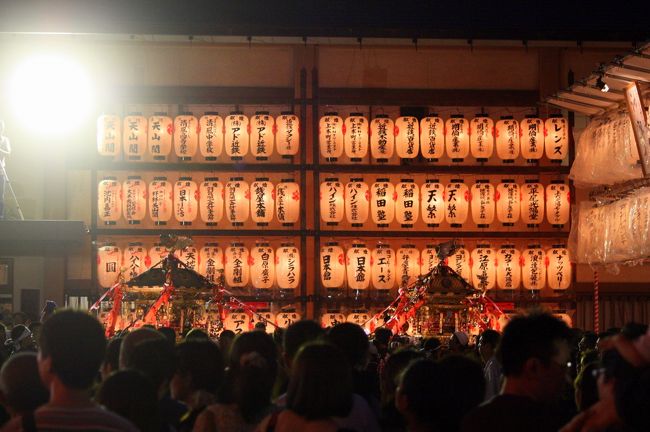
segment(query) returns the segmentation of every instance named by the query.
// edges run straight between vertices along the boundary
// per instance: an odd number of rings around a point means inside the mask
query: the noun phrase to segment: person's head
[[[13,327],[10,333],[10,339],[5,342],[10,348],[12,352],[29,351],[35,351],[35,341],[32,333],[27,326],[22,324],[18,324]]]
[[[226,362],[229,357],[230,350],[233,342],[235,338],[235,333],[230,330],[223,330],[219,336],[218,343],[219,346]]]
[[[254,331],[261,331],[266,332],[267,323],[261,321],[254,324]]]
[[[465,356],[452,354],[442,359],[439,364],[442,377],[441,382],[437,384],[436,390],[444,396],[439,406],[444,414],[439,420],[440,430],[450,431],[459,430],[462,418],[472,409],[477,406],[483,401],[485,394],[485,381],[482,367],[479,363]]]
[[[578,344],[578,348],[580,352],[595,350],[598,339],[598,335],[591,331],[586,331],[582,336]]]
[[[18,415],[35,410],[38,407],[46,403],[49,398],[49,391],[43,385],[38,374],[37,354],[32,352],[25,352],[14,355],[5,362],[0,371],[0,396],[2,403],[12,415]]]
[[[442,344],[439,338],[435,337],[430,337],[425,339],[422,346],[422,349],[426,357],[430,359],[436,360],[440,358],[442,351]]]
[[[459,331],[455,331],[452,335],[449,341],[449,351],[452,353],[461,353],[465,351],[469,344],[469,337],[466,332]]]
[[[416,360],[409,365],[401,375],[399,385],[396,391],[395,402],[397,409],[404,417],[410,429],[436,430],[435,425],[444,414],[440,407],[444,396],[437,390],[443,378],[439,364],[430,360]]]
[[[388,349],[393,335],[391,330],[384,327],[380,327],[374,330],[374,343],[377,348],[381,353],[385,353]]]
[[[106,349],[105,357],[101,367],[101,371],[102,379],[106,379],[109,374],[119,369],[119,359],[120,349],[122,341],[122,337],[117,337],[108,341]]]
[[[398,385],[398,379],[402,373],[410,363],[424,357],[423,353],[410,349],[406,348],[397,351],[393,354],[389,355],[381,372],[380,379],[380,384],[382,405],[386,406],[393,403],[395,396],[395,391]]]
[[[284,357],[289,369],[291,367],[293,360],[300,347],[306,343],[314,341],[322,337],[325,331],[316,322],[309,320],[301,320],[291,324],[284,333],[283,346]]]
[[[64,310],[54,314],[46,320],[42,327],[38,359],[40,376],[45,386],[49,388],[56,380],[68,389],[83,390],[90,388],[98,372],[105,354],[106,342],[103,328],[97,319],[84,312],[69,310]]]
[[[345,322],[336,325],[330,329],[327,336],[327,340],[342,350],[348,360],[349,363],[353,369],[361,369],[365,368],[369,354],[369,340],[364,330],[358,325],[353,323]]]
[[[154,385],[158,393],[158,397],[161,398],[167,394],[169,387],[169,383],[175,371],[176,365],[174,347],[164,336],[152,339],[146,340],[137,345],[129,357],[129,361],[126,366],[139,371],[145,375]],[[124,348],[124,344],[122,344],[122,349]]]
[[[646,333],[648,330],[648,325],[636,322],[627,322],[623,327],[620,332],[622,336],[630,340],[635,340]]]
[[[137,329],[125,335],[122,340],[120,351],[119,364],[120,368],[127,368],[130,362],[130,358],[129,358],[137,345],[147,340],[164,338],[164,336],[153,328],[142,327],[144,328]]]
[[[192,397],[197,391],[204,391],[214,395],[221,384],[224,371],[224,363],[219,347],[211,341],[202,341],[194,340],[183,342],[175,347],[176,357],[176,370],[170,384],[172,398],[190,404]]]
[[[316,420],[334,417],[346,417],[352,408],[353,388],[351,370],[344,353],[337,347],[328,343],[316,342],[307,344],[301,347],[295,357],[287,392],[287,408],[304,418],[310,420]]]
[[[193,328],[186,333],[184,340],[187,341],[210,341],[210,337],[209,336],[204,330],[197,328]]]
[[[581,412],[586,410],[598,401],[598,394],[597,377],[595,376],[599,368],[599,364],[596,362],[592,362],[585,365],[578,374],[574,382],[576,408]]]
[[[160,333],[166,338],[173,344],[176,344],[176,333],[174,329],[170,327],[160,327],[156,330]]]
[[[494,356],[497,347],[501,336],[499,332],[491,329],[486,329],[480,336],[478,344],[478,348],[481,359],[485,362]]]

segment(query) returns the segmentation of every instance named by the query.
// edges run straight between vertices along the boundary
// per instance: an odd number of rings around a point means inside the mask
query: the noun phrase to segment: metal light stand
[[[18,201],[10,180],[8,176],[5,168],[3,163],[0,163],[0,169],[2,169],[2,174],[4,178],[10,192],[13,198],[21,221],[25,220],[23,213]],[[0,199],[4,199],[4,197],[0,197]]]

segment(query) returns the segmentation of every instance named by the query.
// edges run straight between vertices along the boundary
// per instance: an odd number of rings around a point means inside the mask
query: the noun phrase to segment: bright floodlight
[[[16,116],[26,128],[40,135],[55,136],[61,136],[79,127],[88,118],[92,98],[90,80],[81,66],[70,60],[60,56],[46,54],[31,57],[18,65],[8,83],[7,92],[10,104]]]

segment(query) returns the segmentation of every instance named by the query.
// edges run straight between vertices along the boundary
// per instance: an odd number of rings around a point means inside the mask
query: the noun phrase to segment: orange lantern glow
[[[250,274],[253,287],[257,289],[272,289],[275,282],[275,252],[268,242],[259,242],[251,249],[250,270]]]
[[[176,250],[175,255],[178,259],[186,265],[190,270],[197,271],[198,265],[198,253],[196,248],[192,246],[188,246],[181,250]]]
[[[519,156],[520,148],[519,123],[510,116],[502,117],[495,125],[496,148],[497,156],[505,163],[514,163],[514,160]]]
[[[227,116],[224,122],[224,142],[226,155],[233,161],[238,161],[248,154],[250,138],[250,130],[249,119],[241,112],[236,111]]]
[[[273,154],[274,148],[274,139],[275,121],[273,117],[269,115],[269,111],[257,111],[251,121],[251,134],[250,138],[251,148],[251,153],[255,156],[256,160],[261,161],[267,160]]]
[[[168,257],[169,253],[170,252],[168,248],[156,242],[149,251],[148,255],[148,259],[146,263],[148,268],[154,267],[158,264],[163,260]]]
[[[199,193],[200,216],[202,221],[206,223],[207,226],[215,226],[222,220],[224,211],[224,187],[217,177],[206,177],[200,186]]]
[[[226,216],[233,226],[241,226],[248,220],[250,211],[250,193],[249,184],[241,177],[231,177],[225,188],[226,192],[225,201]]]
[[[371,200],[370,204],[372,221],[379,227],[388,227],[395,217],[395,204],[396,194],[395,189],[392,183],[390,183],[390,179],[384,178],[378,178],[375,183],[371,186]]]
[[[243,312],[232,312],[227,314],[226,318],[224,321],[224,330],[229,330],[233,332],[237,335],[250,331],[250,317],[247,313]]]
[[[346,321],[352,323],[362,326],[370,319],[370,315],[368,312],[364,311],[359,311],[348,314]]]
[[[300,286],[301,274],[301,266],[300,253],[297,247],[292,243],[284,243],[276,250],[276,271],[278,287],[281,290],[294,290]]]
[[[342,287],[345,281],[345,269],[346,265],[344,252],[337,242],[328,242],[321,248],[320,255],[320,268],[321,282],[323,287],[329,289],[338,289]]]
[[[436,179],[426,179],[425,183],[421,188],[421,205],[423,221],[427,224],[428,227],[436,227],[444,220],[445,216],[444,186]]]
[[[104,288],[109,288],[118,282],[122,264],[122,254],[120,248],[114,243],[107,243],[98,249],[97,256],[97,275],[99,285]]]
[[[544,122],[534,115],[528,115],[520,124],[521,131],[521,136],[520,140],[521,144],[521,155],[530,162],[538,160],[543,156],[544,150]]]
[[[540,290],[544,288],[546,283],[546,267],[545,263],[546,259],[546,255],[539,245],[530,245],[522,252],[522,279],[524,288],[528,290]]]
[[[300,185],[292,179],[282,179],[276,188],[276,215],[279,222],[284,226],[292,226],[299,220],[300,204]]]
[[[147,147],[154,160],[159,161],[167,160],[172,148],[173,128],[173,120],[164,112],[156,112],[153,116],[149,117],[148,122]]]
[[[259,323],[263,323],[265,326],[265,332],[272,335],[276,329],[275,325],[273,325],[276,321],[276,317],[274,313],[266,311],[258,311],[251,316],[251,327],[254,328]]]
[[[175,183],[174,192],[174,198],[175,218],[179,221],[181,225],[186,226],[191,225],[196,218],[198,213],[198,187],[191,177],[180,177],[178,181]]]
[[[166,225],[171,218],[174,209],[173,204],[173,184],[167,180],[167,177],[155,177],[149,186],[149,216],[156,226]]]
[[[346,184],[345,191],[345,208],[347,221],[351,224],[352,227],[362,227],[365,222],[367,221],[369,212],[369,200],[370,194],[368,185],[364,182],[363,178],[351,178],[349,183]]]
[[[395,119],[395,146],[398,157],[405,159],[412,159],[417,157],[419,153],[419,123],[417,118],[412,116],[403,116]]]
[[[125,117],[124,117],[122,130],[123,136],[124,152],[128,160],[140,160],[144,154],[147,146],[147,119],[139,113],[132,113]]]
[[[183,161],[190,161],[196,154],[198,146],[198,134],[199,124],[197,118],[191,113],[183,113],[174,119],[174,144],[176,156]]]
[[[470,121],[470,149],[472,156],[480,162],[485,162],[492,156],[494,149],[494,121],[487,116],[487,114],[478,114]]]
[[[209,280],[211,283],[216,284],[220,283],[224,272],[224,257],[222,248],[219,247],[219,243],[213,242],[208,242],[201,249],[199,253],[199,263],[198,272]]]
[[[119,117],[115,115],[105,115],[100,115],[97,121],[97,146],[99,155],[111,157],[119,156],[121,152],[121,122]]]
[[[326,112],[319,122],[319,138],[320,154],[327,162],[336,162],[343,153],[344,148],[343,121],[336,112]]]
[[[519,289],[521,282],[521,255],[518,249],[517,250],[513,244],[504,244],[497,252],[497,256],[496,279],[498,288],[504,290],[514,290]]]
[[[320,207],[321,219],[329,226],[338,225],[343,219],[345,211],[344,192],[344,188],[337,178],[327,178],[320,184]]]
[[[300,147],[300,120],[296,115],[289,111],[290,112],[283,112],[275,119],[276,129],[276,133],[275,140],[278,153],[284,158],[288,158],[289,159],[298,154]]]
[[[465,249],[463,245],[459,245],[459,248],[450,256],[446,260],[447,265],[466,281],[467,283],[471,283],[470,253]]]
[[[252,199],[250,200],[251,208],[251,219],[259,226],[267,226],[273,218],[275,207],[275,192],[273,183],[270,182],[268,178],[259,177],[251,185],[251,191]]]
[[[120,218],[122,213],[122,188],[116,177],[106,177],[98,183],[98,213],[99,219],[103,221],[105,225],[115,225]]]
[[[427,244],[425,249],[421,250],[420,263],[420,274],[425,275],[432,271],[435,267],[439,265],[440,261],[438,254],[438,246],[433,244]]]
[[[552,290],[565,290],[570,287],[572,279],[572,269],[569,252],[564,245],[553,245],[551,249],[548,250],[546,254],[548,285]]]
[[[413,284],[417,279],[420,274],[420,252],[413,244],[406,244],[397,250],[396,259],[396,265],[397,281],[400,288],[404,288]]]
[[[346,253],[346,270],[348,286],[351,290],[366,290],[369,286],[371,276],[370,251],[362,241],[355,241]]]
[[[467,220],[469,209],[469,188],[459,179],[452,179],[445,189],[445,220],[453,227],[461,227],[463,223]]]
[[[293,311],[291,312],[287,311],[285,312],[281,312],[276,315],[276,323],[279,328],[285,329],[295,322],[300,321],[301,317],[300,313]]]
[[[351,113],[350,116],[345,119],[344,126],[344,148],[346,155],[350,158],[351,162],[361,162],[366,156],[368,152],[368,142],[369,138],[368,133],[368,119],[361,113]]]
[[[545,212],[544,211],[545,204],[544,195],[544,186],[535,180],[526,180],[524,185],[522,186],[521,215],[523,222],[530,226],[536,226],[543,222]]]
[[[342,323],[346,322],[346,316],[341,313],[326,313],[321,316],[321,326],[324,328],[330,328]]]
[[[393,120],[389,118],[387,114],[379,114],[372,121],[370,127],[370,140],[371,156],[379,163],[386,163],[391,159],[394,153],[395,145],[395,126]]]
[[[140,176],[129,176],[123,186],[123,204],[122,206],[125,218],[129,224],[140,224],[147,214],[147,195],[146,184]]]
[[[570,212],[570,186],[561,181],[552,181],[546,188],[546,216],[549,223],[557,227],[561,227],[569,222]]]
[[[142,273],[146,270],[146,266],[147,252],[141,242],[130,242],[124,252],[123,258],[123,262],[126,268],[126,279],[129,280],[134,278]]]
[[[250,272],[249,263],[249,250],[245,247],[243,243],[234,242],[225,250],[224,271],[226,284],[230,287],[242,288],[248,285]]]
[[[469,121],[462,116],[464,115],[453,115],[445,122],[445,142],[447,155],[452,159],[452,162],[461,162],[469,155]]]
[[[476,183],[472,186],[471,193],[471,210],[474,223],[476,223],[479,228],[488,228],[493,221],[495,216],[495,206],[494,202],[495,190],[488,180],[476,180]]]
[[[561,314],[553,314],[553,316],[559,319],[565,323],[568,327],[572,328],[573,326],[573,321],[569,314],[563,313],[559,313]]]
[[[394,250],[388,244],[378,243],[372,252],[371,257],[372,268],[371,269],[371,274],[372,286],[377,290],[382,290],[385,292],[391,290],[395,287],[396,279],[395,267],[396,263],[396,255]]]
[[[514,226],[515,223],[519,221],[520,215],[520,186],[510,179],[505,179],[497,186],[495,195],[497,220],[502,223],[503,226]]]
[[[223,151],[224,137],[224,123],[222,117],[218,115],[218,112],[207,112],[199,119],[199,134],[198,138],[200,154],[208,161],[216,161]]]
[[[568,156],[569,143],[568,132],[568,125],[567,120],[558,114],[557,115],[553,115],[545,121],[545,152],[547,157],[553,162],[559,163]]]
[[[496,251],[486,244],[477,244],[477,247],[471,252],[472,272],[472,283],[475,288],[481,290],[490,290],[495,287],[496,279]]]
[[[410,228],[417,222],[419,214],[419,190],[413,179],[403,179],[395,186],[397,197],[395,202],[396,212],[395,217],[398,223],[400,223],[403,228]]]
[[[444,122],[437,114],[433,113],[421,119],[419,127],[420,131],[420,145],[422,156],[430,162],[436,162],[444,155],[445,147]]]

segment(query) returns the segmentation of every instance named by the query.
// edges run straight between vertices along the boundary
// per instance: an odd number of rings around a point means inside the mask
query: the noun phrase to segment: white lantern
[[[199,252],[199,263],[198,272],[214,284],[218,284],[220,282],[224,272],[224,259],[223,250],[219,247],[219,243],[209,242],[204,245]]]
[[[276,315],[276,323],[279,328],[285,329],[295,322],[300,321],[301,315],[294,311],[292,312],[281,312]]]
[[[496,252],[489,245],[477,244],[477,247],[471,252],[472,274],[472,281],[474,288],[481,290],[490,290],[495,287],[496,279]]]
[[[539,245],[529,245],[529,247],[522,252],[522,278],[524,288],[528,290],[540,290],[544,288],[546,283],[546,255]]]
[[[122,254],[120,248],[117,247],[115,243],[108,243],[98,249],[97,256],[97,275],[99,285],[104,288],[109,288],[118,282],[119,275],[121,271],[122,261]]]
[[[273,117],[269,115],[269,111],[258,111],[251,120],[251,134],[250,138],[251,150],[252,155],[259,161],[267,160],[273,154],[274,148],[274,139],[275,121]]]
[[[346,316],[341,313],[326,313],[321,316],[321,326],[324,328],[330,328],[342,323],[346,322]]]
[[[328,112],[319,120],[319,144],[321,156],[329,162],[335,162],[343,153],[344,148],[343,137],[343,119],[335,112]]]
[[[123,262],[127,271],[126,279],[132,279],[144,272],[146,269],[147,252],[141,242],[131,242],[125,250],[123,257]]]
[[[146,184],[140,176],[129,176],[123,186],[123,205],[122,205],[124,217],[129,224],[140,224],[145,217],[147,212],[147,195]]]
[[[224,271],[226,284],[230,287],[243,288],[248,284],[250,272],[249,265],[249,250],[242,243],[234,242],[225,250]]]
[[[397,250],[396,265],[397,281],[400,287],[403,288],[410,286],[415,282],[420,274],[420,253],[418,249],[416,249],[414,245],[406,244]]]
[[[394,288],[397,279],[395,267],[396,263],[396,255],[394,250],[388,244],[378,243],[371,253],[371,265],[372,263],[371,274],[372,286],[377,290],[381,290],[388,291]]]
[[[471,208],[473,221],[476,223],[479,228],[487,228],[493,222],[495,214],[495,207],[494,203],[495,189],[489,182],[489,180],[477,180],[471,190]]]
[[[116,177],[106,177],[98,183],[98,213],[99,219],[103,221],[105,225],[115,225],[120,218],[122,213],[122,191],[121,184],[117,181]]]
[[[180,177],[178,181],[175,183],[174,192],[174,200],[175,218],[179,221],[181,225],[186,226],[191,225],[196,218],[198,213],[198,187],[191,177]]]
[[[284,226],[292,226],[299,220],[300,208],[300,185],[292,179],[282,179],[276,188],[276,215],[279,222]]]
[[[444,122],[436,113],[430,114],[420,120],[420,144],[422,156],[430,162],[435,162],[444,155],[445,147]]]
[[[181,250],[176,250],[175,255],[179,260],[187,266],[190,270],[197,271],[198,267],[198,253],[195,247],[189,246]]]
[[[259,242],[252,248],[250,253],[251,257],[250,262],[250,274],[253,287],[257,289],[272,289],[275,282],[275,252],[268,242]]]
[[[419,153],[419,123],[417,118],[412,116],[403,116],[395,119],[395,144],[398,157],[405,159],[412,159],[417,157]]]
[[[267,334],[273,334],[276,327],[272,324],[275,324],[276,320],[276,316],[272,312],[264,311],[258,311],[257,313],[252,315],[251,320],[251,325],[254,329],[258,323],[263,323],[265,326],[265,330]]]
[[[100,115],[97,121],[97,147],[100,156],[107,156],[112,157],[119,156],[121,152],[121,122],[119,117],[115,115]]]
[[[144,154],[147,146],[147,119],[139,113],[132,113],[125,117],[124,117],[122,130],[123,134],[124,152],[128,160],[140,160]]]
[[[243,312],[232,312],[228,314],[224,322],[224,330],[228,330],[233,331],[236,335],[244,333],[250,331],[250,317],[247,313]]]
[[[199,126],[197,118],[190,113],[183,113],[175,118],[174,123],[174,144],[176,156],[183,161],[190,161],[196,154],[198,146],[198,132]]]
[[[460,162],[469,155],[469,121],[461,115],[452,115],[452,117],[445,122],[445,139],[447,155],[451,158],[453,162]]]
[[[497,251],[496,270],[496,275],[497,285],[499,289],[508,290],[514,290],[519,289],[521,282],[521,255],[518,249],[517,250],[513,244],[505,244]]]
[[[554,226],[561,227],[569,222],[570,212],[570,187],[562,181],[552,181],[546,188],[546,215],[548,222]]]
[[[487,114],[478,114],[470,121],[470,149],[472,156],[480,162],[485,162],[492,156],[494,149],[494,121],[487,116]]]
[[[224,187],[222,182],[220,182],[218,177],[206,177],[200,186],[199,193],[200,216],[202,221],[206,223],[207,226],[215,226],[223,219],[224,205]]]
[[[544,122],[540,119],[533,115],[532,116],[528,116],[520,122],[521,134],[520,140],[521,144],[521,153],[523,157],[529,161],[540,160],[544,152]]]
[[[222,117],[218,115],[218,112],[207,112],[199,119],[199,134],[198,138],[200,154],[208,161],[215,161],[223,153],[224,137],[224,123]]]
[[[546,254],[548,285],[552,290],[565,290],[570,287],[572,279],[572,270],[569,253],[564,245],[553,245],[551,249],[548,250]]]
[[[401,224],[403,228],[407,228],[412,227],[415,222],[417,222],[419,214],[419,193],[418,186],[414,183],[413,179],[403,179],[395,186],[397,198],[395,202],[396,212],[396,220]]]
[[[344,149],[346,154],[352,162],[361,162],[366,156],[368,152],[368,119],[361,113],[351,113],[350,116],[345,119],[344,126]]]
[[[356,311],[358,312],[349,313],[346,319],[347,322],[362,326],[370,319],[370,316],[368,312],[362,311]]]
[[[327,178],[320,184],[320,208],[321,218],[328,226],[336,225],[342,221],[345,213],[344,188],[337,178]]]
[[[174,129],[173,120],[163,112],[156,112],[153,116],[149,117],[148,124],[148,132],[147,147],[154,160],[159,161],[167,160],[172,148],[172,141]]]
[[[365,222],[367,221],[369,212],[369,202],[370,194],[368,185],[364,182],[363,178],[351,178],[349,183],[346,184],[345,191],[345,208],[347,221],[350,223],[352,227],[362,227]]]
[[[378,178],[375,183],[371,186],[371,200],[370,205],[372,220],[379,227],[388,227],[395,217],[395,204],[396,194],[395,189],[392,183],[390,183],[390,179],[384,178]]]
[[[446,258],[446,262],[449,267],[453,270],[468,283],[471,283],[470,253],[465,249],[463,245],[459,245],[459,247],[453,254]]]
[[[300,121],[298,117],[291,112],[283,112],[275,119],[276,129],[276,135],[275,140],[278,153],[284,158],[291,158],[296,155],[297,155],[300,147]]]
[[[249,119],[241,112],[231,112],[231,114],[227,116],[224,122],[224,142],[226,155],[229,156],[232,161],[238,161],[248,154],[249,149],[250,133]]]
[[[379,163],[387,163],[394,153],[395,141],[395,126],[393,120],[389,118],[387,114],[379,114],[372,120],[370,127],[370,141],[371,155]]]
[[[534,180],[526,180],[525,184],[522,187],[521,212],[521,217],[524,223],[532,226],[536,226],[543,222],[545,212],[544,211],[545,204],[544,195],[544,186],[540,183]]]
[[[291,243],[284,243],[276,252],[276,271],[278,288],[282,290],[294,290],[300,286],[301,274],[301,266],[300,253],[297,247]]]
[[[438,254],[438,247],[433,244],[427,244],[425,249],[421,250],[420,263],[420,274],[425,275],[432,271],[435,267],[439,265],[440,261]]]
[[[173,184],[167,180],[167,177],[155,177],[149,186],[149,214],[151,219],[155,225],[166,225],[171,218],[174,210],[173,201]]]
[[[518,122],[511,117],[503,117],[496,123],[495,128],[496,148],[497,156],[505,163],[514,163],[514,160],[519,156],[520,148],[520,132]]]
[[[330,242],[320,249],[320,267],[321,283],[324,288],[331,289],[337,289],[342,287],[345,281],[345,269],[346,265],[344,252],[337,242]]]
[[[371,278],[371,272],[370,253],[368,248],[361,241],[357,241],[346,251],[346,270],[348,286],[351,290],[364,290],[368,288]]]
[[[233,226],[241,226],[248,220],[250,211],[250,193],[249,184],[241,177],[232,177],[226,184],[225,208],[228,221],[230,221]]]
[[[423,221],[427,224],[428,227],[436,227],[444,220],[445,216],[444,186],[436,179],[426,179],[425,183],[421,188],[421,205]]]
[[[256,178],[254,182],[251,185],[251,191],[252,199],[250,200],[251,208],[251,219],[259,226],[267,226],[273,218],[275,207],[275,192],[273,183],[270,182],[268,178]]]
[[[469,188],[460,180],[453,180],[445,187],[445,217],[447,222],[453,227],[460,227],[467,219],[469,207]]]
[[[520,215],[520,190],[519,185],[514,182],[514,180],[504,180],[499,184],[497,186],[495,195],[497,220],[505,226],[512,226],[519,221]]]
[[[168,248],[160,244],[156,243],[149,251],[148,257],[147,268],[150,268],[155,266],[168,257],[169,253],[170,252]]]
[[[546,155],[551,161],[559,163],[568,156],[569,145],[568,128],[567,120],[560,115],[553,115],[546,120],[544,125],[545,129],[545,151]]]

